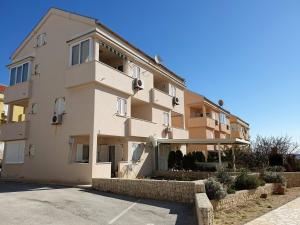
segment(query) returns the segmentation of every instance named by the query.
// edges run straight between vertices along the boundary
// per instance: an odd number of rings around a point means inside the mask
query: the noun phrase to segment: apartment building
[[[9,105],[7,123],[1,125],[0,141],[6,141],[2,176],[6,177],[53,181],[84,183],[90,183],[92,178],[117,176],[122,177],[136,177],[150,174],[159,162],[166,164],[166,152],[159,156],[153,147],[156,138],[174,139],[188,139],[188,132],[185,128],[184,110],[184,94],[185,84],[184,80],[161,64],[158,59],[152,58],[94,19],[76,14],[52,8],[47,13],[11,56],[12,61],[8,66],[10,73],[10,86],[5,89],[4,103]],[[22,113],[17,121],[13,118],[17,107],[22,108]],[[171,149],[186,151],[185,145],[170,145]]]
[[[242,139],[248,141],[250,140],[250,136],[249,131],[250,130],[249,123],[246,122],[240,118],[236,116],[231,114],[230,117],[231,136],[231,138],[237,138]]]
[[[185,114],[186,126],[189,132],[189,138],[194,139],[229,139],[231,134],[230,123],[230,112],[224,109],[218,105],[214,103],[205,97],[189,90],[185,90],[184,94],[185,102]],[[195,151],[201,151],[206,155],[208,151],[212,151],[216,150],[217,146],[211,145],[188,145],[187,150],[188,152]]]

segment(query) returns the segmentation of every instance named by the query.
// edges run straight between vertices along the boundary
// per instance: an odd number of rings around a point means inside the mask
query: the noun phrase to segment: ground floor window
[[[83,144],[77,144],[76,161],[82,163],[88,163],[89,161],[89,145]]]
[[[12,142],[7,142],[6,144],[5,161],[7,164],[11,164],[24,163],[24,157],[25,145],[25,141],[10,141]]]

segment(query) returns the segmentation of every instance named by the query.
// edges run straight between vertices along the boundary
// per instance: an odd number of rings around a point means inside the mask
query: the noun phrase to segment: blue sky
[[[243,118],[251,124],[251,135],[289,135],[300,142],[300,14],[300,0],[253,0],[249,1],[233,0],[224,1],[218,0],[173,1],[169,0],[159,1],[123,1],[119,0],[109,1],[73,1],[69,0],[59,1],[50,0],[38,1],[6,1],[0,0],[0,25],[2,29],[0,47],[0,83],[8,84],[8,72],[5,66],[10,62],[9,57],[14,50],[31,30],[50,7],[54,6],[96,18],[129,41],[152,56],[158,54],[164,59],[164,64],[177,73],[186,78],[187,87],[206,96],[216,102],[219,98],[225,101],[225,108]]]

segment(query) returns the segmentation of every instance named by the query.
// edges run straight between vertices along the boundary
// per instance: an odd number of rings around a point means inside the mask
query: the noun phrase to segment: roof
[[[4,92],[6,88],[6,86],[5,85],[1,85],[0,83],[0,93],[4,93]]]
[[[242,139],[236,138],[234,139],[158,139],[157,142],[161,144],[165,143],[168,144],[190,144],[209,145],[218,145],[218,144],[222,145],[227,144],[231,145],[232,144],[245,145],[249,145],[250,143],[251,142]]]
[[[242,122],[249,126],[249,123],[248,123],[239,117],[235,115],[231,114],[231,116],[235,117]]]
[[[116,37],[129,46],[138,52],[142,54],[147,58],[153,63],[162,69],[166,71],[178,79],[185,83],[185,79],[172,71],[165,66],[160,64],[157,64],[153,57],[149,56],[148,54],[136,47],[125,39],[119,35],[103,24],[98,21],[98,19],[83,15],[73,12],[67,10],[59,9],[61,8],[51,7],[47,12],[40,20],[37,24],[25,38],[17,49],[12,53],[12,57],[11,58],[20,50],[23,45],[24,42],[34,33],[37,28],[51,11],[52,10],[58,10],[62,12],[69,13],[78,16],[86,18],[92,20],[94,20],[95,24],[99,26]]]

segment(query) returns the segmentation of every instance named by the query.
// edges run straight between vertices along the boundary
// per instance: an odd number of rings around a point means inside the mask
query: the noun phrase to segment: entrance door
[[[110,145],[109,148],[109,156],[108,154],[109,158],[108,161],[111,162],[111,173],[113,178],[115,175],[115,145]]]

